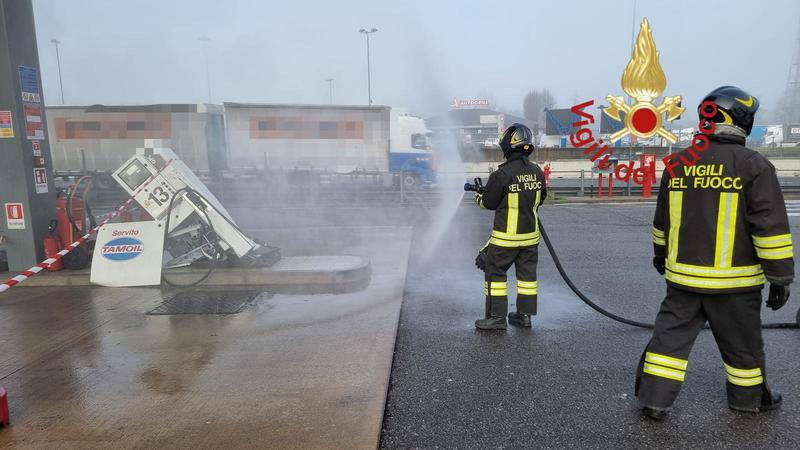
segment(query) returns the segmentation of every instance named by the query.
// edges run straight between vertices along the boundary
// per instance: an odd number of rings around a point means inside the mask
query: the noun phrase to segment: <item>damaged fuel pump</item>
[[[137,149],[137,153],[122,165],[112,176],[151,217],[165,223],[165,233],[162,268],[166,269],[194,265],[208,266],[208,272],[200,281],[208,277],[213,269],[221,265],[236,266],[271,266],[281,259],[280,249],[257,241],[244,233],[236,224],[229,213],[205,185],[178,157],[170,148],[160,148],[158,141],[147,140],[144,148]]]

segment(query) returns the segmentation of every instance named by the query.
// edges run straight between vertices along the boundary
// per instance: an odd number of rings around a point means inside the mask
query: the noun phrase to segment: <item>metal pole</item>
[[[585,173],[584,169],[581,169],[580,174],[580,189],[578,195],[579,197],[583,197],[585,193],[584,192]]]
[[[63,84],[61,68],[60,59],[59,46],[60,42],[56,39],[51,39],[51,42],[55,45],[57,60],[58,72],[60,89],[61,99],[61,104],[64,105],[64,97]]]
[[[368,82],[368,105],[372,106],[371,87],[371,77],[370,54],[370,46],[369,35],[378,31],[376,28],[371,28],[370,30],[360,29],[359,32],[365,34],[366,38],[367,60]]]
[[[330,78],[326,80],[329,84],[329,95],[330,103],[332,106],[333,102],[333,92],[332,88],[334,79],[332,78]]]
[[[371,107],[372,104],[371,89],[371,79],[370,56],[369,33],[366,34],[367,48],[367,58],[368,80],[368,103]]]
[[[206,36],[202,36],[198,39],[203,43],[203,48],[205,63],[207,86],[208,103],[212,103],[212,99],[210,81],[209,61],[207,44],[210,39]]]

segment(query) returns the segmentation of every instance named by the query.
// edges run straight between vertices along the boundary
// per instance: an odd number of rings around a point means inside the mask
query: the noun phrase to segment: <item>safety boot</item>
[[[667,415],[667,411],[662,409],[644,406],[642,408],[642,414],[648,418],[656,421],[660,421],[664,419]]]
[[[506,317],[497,317],[491,316],[486,318],[477,320],[475,322],[475,327],[480,330],[506,330],[507,326]]]
[[[508,315],[508,321],[513,325],[525,328],[531,328],[531,320],[530,315],[522,313],[516,312],[510,312]]]
[[[729,404],[730,409],[740,412],[747,412],[756,414],[762,412],[779,409],[782,403],[782,396],[778,393],[768,392],[766,395],[762,396],[761,404],[757,407],[745,407]]]

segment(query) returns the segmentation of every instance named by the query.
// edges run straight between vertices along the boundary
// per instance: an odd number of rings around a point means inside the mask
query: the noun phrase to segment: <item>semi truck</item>
[[[308,170],[338,173],[375,172],[398,174],[406,186],[436,182],[435,163],[430,144],[431,131],[427,129],[424,120],[399,109],[381,106],[303,105],[224,103],[227,133],[228,163],[232,170],[251,168],[262,170]]]
[[[788,125],[772,125],[767,127],[764,137],[764,145],[768,147],[781,147],[800,146],[800,124],[790,124]]]
[[[430,133],[423,119],[386,106],[300,105],[226,103],[222,105],[200,104],[168,104],[125,106],[68,106],[48,107],[46,111],[54,171],[57,177],[93,175],[100,188],[114,185],[110,174],[141,147],[145,139],[161,139],[197,174],[203,176],[244,171],[294,170],[347,173],[368,171],[395,174],[408,186],[436,182],[435,163],[430,144]]]

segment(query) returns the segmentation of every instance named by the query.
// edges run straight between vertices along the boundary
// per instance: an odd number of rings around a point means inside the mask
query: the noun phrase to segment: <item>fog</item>
[[[531,89],[549,88],[560,107],[570,107],[577,99],[600,99],[609,93],[620,93],[619,79],[630,54],[634,1],[596,1],[552,2],[535,1],[483,2],[409,0],[404,2],[338,1],[178,1],[34,0],[45,100],[49,105],[60,104],[56,55],[51,39],[59,39],[65,104],[195,103],[208,101],[201,35],[207,37],[212,102],[328,103],[328,78],[333,78],[334,103],[362,104],[367,102],[365,40],[359,28],[378,28],[371,38],[372,95],[376,104],[406,107],[424,117],[445,111],[452,98],[491,97],[498,108],[510,112],[522,109],[522,98]],[[636,6],[636,23],[646,16],[651,22],[667,80],[666,95],[683,94],[686,104],[696,104],[705,93],[722,84],[739,85],[761,98],[764,110],[772,110],[784,91],[796,42],[800,3],[793,0],[777,0],[758,7],[746,0],[696,2],[688,0],[666,2],[639,0]]]

